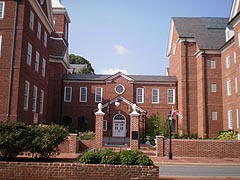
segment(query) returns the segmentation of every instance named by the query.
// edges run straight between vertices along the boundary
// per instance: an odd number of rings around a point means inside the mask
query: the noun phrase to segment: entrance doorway
[[[113,119],[113,129],[112,133],[113,132],[112,136],[115,137],[126,137],[126,120],[125,116],[121,114],[118,114],[114,116]]]

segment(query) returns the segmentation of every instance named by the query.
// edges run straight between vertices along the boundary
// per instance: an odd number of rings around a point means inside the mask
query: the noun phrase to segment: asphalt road
[[[236,177],[234,178],[239,177],[240,179],[240,165],[238,166],[199,166],[183,165],[161,165],[160,168],[160,177],[162,176],[169,177],[173,176],[174,177]]]

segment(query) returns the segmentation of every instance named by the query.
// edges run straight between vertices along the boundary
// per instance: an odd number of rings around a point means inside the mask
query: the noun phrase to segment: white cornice
[[[51,24],[51,23],[44,12],[43,11],[40,5],[37,0],[28,0],[31,5],[38,16],[41,20],[47,30],[49,34],[54,31],[53,24]]]
[[[70,69],[70,67],[68,67],[68,65],[64,62],[65,61],[61,59],[57,59],[49,58],[49,61],[55,63],[61,63],[67,71],[68,70]]]
[[[167,52],[167,56],[170,56],[171,54],[171,46],[172,42],[173,32],[174,23],[173,18],[171,21],[169,34],[168,47]]]
[[[232,46],[235,44],[234,40],[231,41],[230,39],[229,43],[228,43],[221,49],[221,53],[223,53],[227,50]]]
[[[196,41],[194,37],[188,37],[184,38],[186,37],[180,37],[182,38],[178,38],[176,42],[179,44],[186,41],[189,42],[196,42]]]
[[[230,12],[229,22],[237,15],[238,11],[239,4],[240,0],[234,0],[232,5],[231,14]]]
[[[221,51],[219,50],[202,50],[198,49],[194,54],[195,57],[196,55],[196,59],[197,58],[204,53],[207,54],[214,54],[217,55],[215,54],[220,55],[221,53]]]
[[[71,22],[70,17],[66,9],[67,8],[53,8],[53,14],[61,14],[65,15],[66,18],[68,23],[70,23]]]

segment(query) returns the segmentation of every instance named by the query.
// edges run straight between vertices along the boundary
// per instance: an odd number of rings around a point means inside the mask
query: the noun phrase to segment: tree
[[[73,54],[70,54],[69,56],[70,64],[86,64],[87,66],[87,67],[82,69],[78,72],[76,73],[85,74],[92,74],[94,73],[94,69],[92,67],[90,62],[81,56]]]

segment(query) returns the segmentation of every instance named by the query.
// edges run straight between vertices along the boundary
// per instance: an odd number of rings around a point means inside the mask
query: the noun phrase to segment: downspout
[[[16,5],[14,21],[13,38],[12,44],[11,59],[10,73],[8,93],[8,103],[6,116],[8,119],[11,115],[11,107],[12,93],[13,81],[14,67],[15,55],[16,41],[17,27],[17,23],[19,7],[20,0],[16,0]]]
[[[207,58],[206,60],[207,54],[206,55],[205,50],[202,55],[204,63],[204,88],[205,94],[204,92],[205,96],[205,132],[206,138],[209,138],[209,121],[208,112],[209,114],[208,109],[208,81],[207,76],[208,78],[207,69]]]
[[[189,105],[189,69],[188,64],[189,66],[188,59],[188,46],[189,42],[186,40],[184,41],[185,51],[185,66],[186,70],[185,74],[186,73],[185,77],[186,85],[186,112],[187,116],[186,114],[187,120],[186,118],[187,124],[187,134],[189,138],[190,136],[190,121],[189,117],[190,115],[189,108],[190,110]]]

